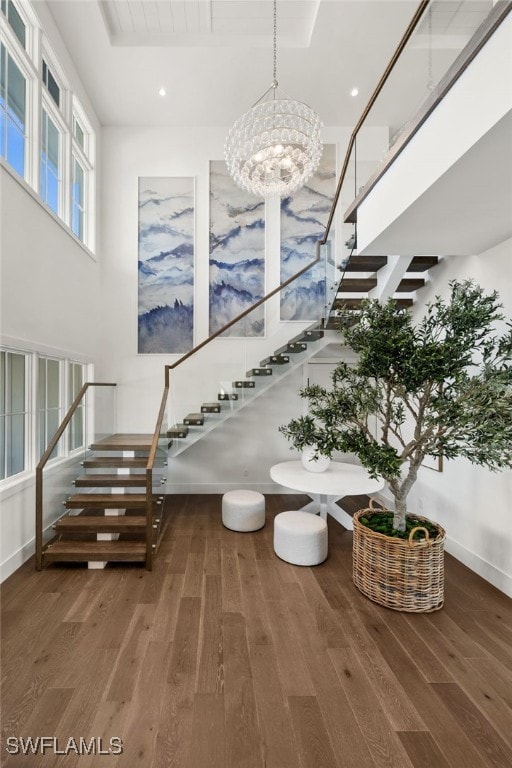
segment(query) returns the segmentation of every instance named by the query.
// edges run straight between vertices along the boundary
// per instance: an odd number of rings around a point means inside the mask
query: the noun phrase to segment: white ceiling
[[[102,125],[151,125],[228,126],[266,91],[272,80],[272,0],[48,0],[47,4]],[[280,87],[292,97],[305,102],[318,112],[325,125],[350,126],[354,125],[418,4],[418,0],[278,0],[278,46],[277,73]],[[394,83],[395,100],[383,99],[372,114],[372,123],[398,126],[404,106],[425,90],[430,71],[443,72],[478,21],[492,6],[492,0],[436,0],[430,27],[426,20],[409,54],[405,56]],[[349,91],[357,85],[360,95],[353,99]],[[164,98],[157,94],[162,86],[168,92]]]

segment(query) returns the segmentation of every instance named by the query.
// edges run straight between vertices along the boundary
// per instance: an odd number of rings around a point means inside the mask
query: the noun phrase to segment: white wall
[[[97,327],[94,320],[97,316],[100,277],[97,261],[42,204],[24,183],[14,178],[8,170],[0,166],[1,201],[0,210],[2,225],[1,239],[2,269],[1,294],[1,332],[3,339],[30,349],[50,349],[56,353],[70,353],[93,362],[97,346]]]
[[[98,340],[98,327],[97,323],[100,276],[97,262],[42,205],[24,183],[17,180],[1,165],[0,170],[1,197],[0,201],[1,235],[0,243],[1,263],[0,298],[0,343],[12,349],[66,357],[87,363],[94,363]],[[2,579],[9,575],[32,554],[34,545],[35,491],[33,473],[3,481],[0,493],[0,525],[1,535],[0,566]]]
[[[446,550],[507,594],[512,597],[512,469],[498,473],[470,464],[465,458],[444,462],[443,471],[439,473],[428,468],[422,468],[417,481],[408,498],[408,509],[438,521],[447,531]],[[449,292],[448,282],[452,279],[472,278],[487,291],[498,289],[507,316],[512,318],[512,239],[482,254],[469,257],[445,257],[432,272],[432,282],[418,294],[420,299],[415,309],[415,318],[422,316],[425,304],[436,295],[447,296]]]
[[[76,361],[94,364],[97,355],[100,275],[97,250],[95,255],[83,247],[64,225],[45,207],[31,188],[0,162],[0,344],[19,350],[71,358]],[[0,579],[4,579],[24,562],[34,551],[35,488],[33,474],[27,473],[22,476],[4,481],[0,492]],[[37,13],[43,25],[48,40],[74,92],[78,97],[96,134],[96,183],[100,181],[101,168],[99,132],[100,126],[45,3],[37,3]]]

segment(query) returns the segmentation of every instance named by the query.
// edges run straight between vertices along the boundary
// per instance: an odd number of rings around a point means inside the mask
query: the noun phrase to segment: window
[[[23,74],[3,44],[0,47],[0,154],[19,175],[24,177],[25,171],[25,133],[26,111],[26,80]]]
[[[86,242],[91,241],[90,224],[90,214],[92,202],[91,195],[93,188],[93,164],[92,160],[94,143],[93,133],[77,100],[74,97],[73,102],[72,166],[71,191],[70,197],[71,207],[71,218],[70,225],[73,232],[81,241]]]
[[[52,49],[29,0],[0,0],[0,158],[32,187],[52,212],[60,218],[77,239],[94,250],[95,196],[95,135],[86,112],[74,94],[66,75]]]
[[[60,425],[65,414],[75,399],[86,379],[87,365],[67,359],[2,348],[0,352],[0,485],[10,482],[11,477],[34,470]],[[50,458],[59,460],[66,459],[71,452],[84,447],[86,443],[86,428],[87,422],[85,401],[82,401]],[[89,400],[89,410],[94,409],[94,403]]]
[[[42,114],[41,162],[41,182],[40,193],[42,198],[55,213],[59,215],[60,209],[60,153],[61,139],[59,131],[57,127],[43,107]]]
[[[83,446],[85,441],[85,419],[84,417],[85,413],[84,400],[78,407],[71,421],[70,427],[69,450],[74,450]],[[75,399],[84,383],[84,365],[77,363],[69,362],[69,389],[68,398],[70,406]]]
[[[40,357],[38,361],[38,400],[39,422],[39,458],[43,455],[51,439],[57,430],[61,420],[60,415],[60,364],[58,360]],[[51,458],[57,455],[57,447],[52,454]]]
[[[85,150],[85,135],[84,131],[75,115],[73,121],[73,132],[74,138],[76,142],[82,150]]]
[[[26,42],[26,26],[15,5],[11,0],[1,0],[1,11],[6,17],[11,28],[23,47],[25,48]]]
[[[0,480],[24,471],[25,467],[26,439],[26,376],[25,355],[1,350],[0,355]]]
[[[60,88],[51,70],[43,58],[42,65],[42,78],[43,82],[47,88],[50,95],[57,107],[60,107]]]
[[[73,156],[73,176],[71,192],[71,203],[72,207],[71,220],[71,227],[73,232],[80,240],[84,240],[85,208],[85,175],[84,170],[78,161]]]

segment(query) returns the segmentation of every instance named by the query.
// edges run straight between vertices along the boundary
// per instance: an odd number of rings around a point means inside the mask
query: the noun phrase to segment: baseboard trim
[[[164,489],[165,495],[180,494],[217,494],[221,495],[231,490],[244,489],[257,491],[264,494],[299,494],[298,491],[283,488],[283,487],[273,483],[259,483],[245,482],[243,478],[240,482],[233,483],[213,484],[199,484],[195,483],[187,484],[167,484]]]
[[[33,538],[1,563],[0,568],[0,583],[3,582],[17,570],[35,554],[35,539]]]
[[[465,565],[471,570],[512,599],[512,575],[506,573],[487,561],[483,558],[469,550],[461,544],[447,536],[445,547],[446,552]]]
[[[506,573],[487,561],[479,555],[473,552],[452,538],[447,534],[445,545],[445,551],[478,575],[509,597],[512,597],[512,575]],[[375,494],[376,498],[381,500],[386,505],[392,508],[392,499],[384,493]]]

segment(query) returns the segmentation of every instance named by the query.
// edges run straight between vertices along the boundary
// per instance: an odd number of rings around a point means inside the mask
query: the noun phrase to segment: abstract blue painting
[[[336,146],[332,144],[324,145],[323,153],[318,170],[307,184],[290,197],[284,198],[281,202],[281,282],[291,277],[315,258],[317,241],[323,237],[335,191],[336,175]],[[281,306],[281,319],[313,321],[319,319],[319,310],[323,308],[325,300],[325,266],[322,260],[282,291]]]
[[[193,346],[194,246],[194,178],[147,177],[139,179],[138,301],[138,352],[175,354],[188,352]]]
[[[229,175],[224,161],[210,161],[210,234],[209,289],[210,293],[209,324],[210,334],[218,330],[264,295],[265,283],[264,257],[265,249],[265,203],[239,188]],[[245,337],[263,336],[264,332],[264,308],[260,307],[224,332],[224,336]]]

